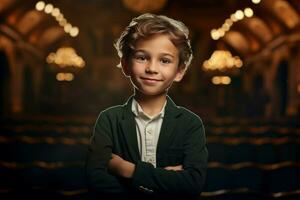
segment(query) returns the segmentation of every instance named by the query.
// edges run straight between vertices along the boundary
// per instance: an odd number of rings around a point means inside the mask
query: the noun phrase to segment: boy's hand
[[[171,170],[178,171],[183,170],[183,166],[182,165],[179,165],[175,166],[168,166],[163,169],[169,170]]]
[[[135,165],[132,163],[125,160],[119,156],[115,154],[112,154],[112,158],[111,159],[108,163],[108,167],[109,171],[113,173],[114,174],[127,178],[131,178],[135,169]]]

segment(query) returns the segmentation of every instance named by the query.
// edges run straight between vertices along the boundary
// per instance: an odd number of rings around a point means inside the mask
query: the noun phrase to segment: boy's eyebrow
[[[147,51],[140,49],[136,49],[138,50],[134,50],[134,53],[140,53],[138,52],[145,53],[149,53]]]
[[[135,53],[140,53],[138,52],[149,54],[146,50],[140,49],[138,49],[133,52]],[[160,55],[166,56],[170,56],[170,57],[174,58],[175,56],[169,53],[160,53]]]
[[[161,55],[171,56],[173,59],[174,57],[175,56],[169,53],[161,53]]]

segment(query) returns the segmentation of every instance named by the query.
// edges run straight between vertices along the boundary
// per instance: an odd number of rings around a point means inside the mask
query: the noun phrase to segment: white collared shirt
[[[162,109],[158,114],[154,116],[150,116],[146,114],[136,100],[133,97],[132,106],[132,112],[134,113],[135,117],[137,134],[138,146],[141,158],[142,161],[151,163],[155,168],[156,166],[156,150],[159,136],[162,124],[165,111],[166,101]]]

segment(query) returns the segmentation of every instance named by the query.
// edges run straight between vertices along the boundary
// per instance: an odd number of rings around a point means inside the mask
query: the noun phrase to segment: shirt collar
[[[150,116],[146,113],[144,112],[142,108],[137,101],[133,98],[132,103],[131,109],[132,111],[135,115],[135,116],[144,118],[150,120],[161,117],[163,118],[165,113],[165,108],[167,101],[165,101],[165,103],[163,107],[159,113],[154,116]]]

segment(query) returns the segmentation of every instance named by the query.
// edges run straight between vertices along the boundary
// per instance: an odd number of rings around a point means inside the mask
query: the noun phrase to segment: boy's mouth
[[[145,77],[141,77],[141,79],[148,81],[151,81],[156,82],[160,81],[162,80],[150,78]]]
[[[163,80],[155,79],[151,78],[141,77],[142,81],[144,81],[145,84],[155,84]]]

